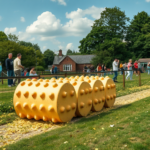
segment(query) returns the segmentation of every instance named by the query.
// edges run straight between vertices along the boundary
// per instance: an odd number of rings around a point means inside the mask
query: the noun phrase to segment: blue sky
[[[100,19],[100,13],[105,10],[106,7],[116,7],[114,6],[120,7],[122,11],[125,11],[126,15],[132,19],[138,12],[145,11],[150,15],[150,0],[0,0],[0,31],[4,31],[7,34],[11,33],[14,34],[19,35],[19,40],[23,40],[28,42],[37,43],[41,47],[42,53],[48,48],[56,52],[60,49],[62,49],[64,54],[66,54],[67,49],[71,49],[77,51],[78,51],[79,41],[83,39],[90,31],[93,23],[95,19]]]

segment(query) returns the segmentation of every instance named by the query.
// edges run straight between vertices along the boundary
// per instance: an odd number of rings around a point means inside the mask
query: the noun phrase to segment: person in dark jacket
[[[5,61],[6,68],[7,72],[7,76],[9,77],[13,77],[14,76],[13,65],[12,53],[10,53],[9,52],[8,57]],[[14,85],[13,83],[13,79],[8,79],[8,86],[10,87]]]

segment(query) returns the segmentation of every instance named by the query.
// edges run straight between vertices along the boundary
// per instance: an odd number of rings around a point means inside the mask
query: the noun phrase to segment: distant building
[[[150,58],[141,58],[137,61],[139,62],[141,62],[139,63],[143,66],[141,67],[146,67],[148,63],[149,61],[150,63]]]
[[[83,71],[83,68],[84,64],[88,66],[93,64],[91,64],[91,61],[93,57],[94,59],[95,55],[71,55],[63,56],[62,54],[62,50],[59,50],[59,55],[54,57],[53,65],[58,66],[56,67],[60,70],[58,71],[69,71],[73,72],[78,71]]]

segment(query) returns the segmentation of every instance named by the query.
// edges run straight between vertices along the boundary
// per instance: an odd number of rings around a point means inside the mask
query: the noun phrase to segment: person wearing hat
[[[14,70],[15,76],[21,76],[21,70],[25,68],[21,65],[21,59],[22,55],[19,53],[18,55],[17,53],[17,57],[14,61]],[[14,86],[17,80],[17,78],[15,79],[14,80]],[[20,83],[20,78],[18,78],[18,84]]]
[[[2,71],[2,65],[0,61],[0,77],[1,77]],[[1,81],[1,80],[0,78],[0,83]]]

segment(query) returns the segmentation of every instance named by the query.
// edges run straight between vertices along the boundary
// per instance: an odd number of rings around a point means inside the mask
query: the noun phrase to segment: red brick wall
[[[73,72],[76,71],[76,64],[71,58],[67,57],[59,64],[60,65],[56,67],[58,67],[60,71],[63,71],[63,65],[72,64],[72,70]]]
[[[79,71],[83,71],[84,64],[76,64],[76,70]],[[89,66],[90,65],[91,66],[93,64],[86,64],[84,65]]]

